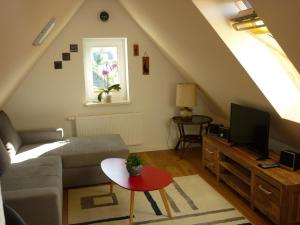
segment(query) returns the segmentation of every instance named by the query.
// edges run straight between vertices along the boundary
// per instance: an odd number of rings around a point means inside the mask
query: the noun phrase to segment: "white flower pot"
[[[105,97],[103,99],[105,103],[111,103],[112,99],[112,97],[110,93],[107,94],[103,96]]]

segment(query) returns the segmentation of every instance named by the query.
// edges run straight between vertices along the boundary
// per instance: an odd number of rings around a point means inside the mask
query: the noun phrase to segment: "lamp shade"
[[[180,84],[177,84],[176,93],[176,106],[179,107],[186,107],[191,108],[195,106],[196,104],[196,88],[194,84],[188,83],[184,83]]]

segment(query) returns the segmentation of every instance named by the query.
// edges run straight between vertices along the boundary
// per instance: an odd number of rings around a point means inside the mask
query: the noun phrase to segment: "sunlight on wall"
[[[214,1],[206,0],[193,0],[194,3],[225,43],[244,68],[281,117],[290,120],[297,122],[300,122],[300,77],[298,72],[288,58],[275,39],[269,34],[254,34],[249,31],[235,31],[232,27],[228,19],[235,16],[239,10],[233,2],[226,2],[219,0]]]

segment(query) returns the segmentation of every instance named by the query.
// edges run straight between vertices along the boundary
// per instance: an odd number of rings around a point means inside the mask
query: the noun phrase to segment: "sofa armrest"
[[[52,188],[36,188],[32,189],[28,189],[12,191],[3,191],[3,200],[6,204],[15,209],[26,222],[26,223],[35,225],[39,224],[48,225],[62,225],[62,200],[58,189]]]
[[[22,145],[30,144],[47,143],[51,142],[60,141],[63,139],[63,129],[61,128],[57,129],[51,129],[39,130],[35,130],[19,131],[19,135],[20,135],[22,141]]]

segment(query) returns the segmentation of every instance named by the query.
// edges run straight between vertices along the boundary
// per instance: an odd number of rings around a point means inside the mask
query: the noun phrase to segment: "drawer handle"
[[[206,148],[206,151],[210,154],[214,154],[214,152],[210,151]]]
[[[267,195],[271,195],[273,193],[267,190],[261,185],[259,185],[258,188]]]

